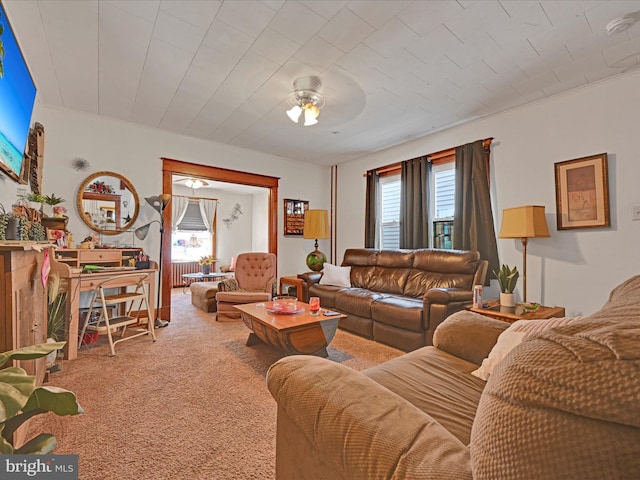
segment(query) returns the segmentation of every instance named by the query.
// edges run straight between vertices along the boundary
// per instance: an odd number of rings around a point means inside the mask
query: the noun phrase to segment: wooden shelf
[[[127,248],[125,249],[59,249],[55,250],[55,257],[56,261],[66,264],[73,268],[81,268],[87,265],[96,265],[116,267],[129,266],[129,260],[135,257],[137,253],[142,249],[138,248]]]

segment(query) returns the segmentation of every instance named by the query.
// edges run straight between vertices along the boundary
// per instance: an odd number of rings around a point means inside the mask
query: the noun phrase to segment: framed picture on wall
[[[557,226],[558,230],[605,227],[610,226],[607,156],[606,152],[601,154],[555,163]]]
[[[309,201],[288,199],[284,199],[284,235],[301,236],[303,235],[304,225],[304,214],[309,207]]]

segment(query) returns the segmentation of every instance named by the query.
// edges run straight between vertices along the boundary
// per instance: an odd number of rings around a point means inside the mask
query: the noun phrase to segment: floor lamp
[[[154,222],[160,224],[160,250],[159,261],[157,294],[156,307],[156,318],[154,324],[156,328],[167,327],[169,322],[160,319],[162,290],[162,265],[163,249],[164,225],[164,211],[171,200],[171,196],[167,194],[161,194],[163,195],[149,197],[145,198],[148,204],[152,206],[160,215],[160,220],[154,220],[136,229],[134,232],[138,239],[143,240],[147,237],[150,227]]]
[[[529,238],[546,237],[550,237],[545,215],[545,206],[528,205],[526,206],[516,207],[503,210],[503,215],[501,229],[499,233],[499,238],[520,238],[523,248],[523,301],[527,302],[527,282],[526,251]]]

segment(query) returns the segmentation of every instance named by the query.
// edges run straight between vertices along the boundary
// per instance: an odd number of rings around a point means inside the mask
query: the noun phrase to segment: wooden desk
[[[62,289],[67,292],[67,316],[68,320],[67,331],[67,344],[64,350],[64,359],[71,360],[76,359],[77,355],[80,308],[80,293],[94,290],[99,283],[110,278],[128,273],[136,274],[143,273],[149,273],[147,281],[148,286],[150,309],[153,317],[147,321],[155,321],[155,291],[157,267],[156,262],[151,262],[152,269],[128,270],[119,269],[107,270],[96,273],[81,273],[80,269],[72,269],[69,265],[52,260],[51,265],[52,273],[56,273],[60,276]],[[134,285],[135,281],[124,278],[113,287],[125,288],[130,285]]]

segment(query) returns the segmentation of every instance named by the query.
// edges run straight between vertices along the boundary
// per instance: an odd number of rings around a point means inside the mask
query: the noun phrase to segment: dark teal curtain
[[[499,270],[499,263],[496,238],[490,196],[486,155],[482,139],[456,148],[455,163],[455,203],[454,226],[454,248],[464,250],[476,250],[480,252],[481,258],[489,261],[488,274],[484,285],[489,285],[490,278],[495,278],[492,272]]]
[[[375,248],[376,232],[376,222],[377,200],[379,181],[379,174],[374,170],[368,170],[366,178],[366,195],[365,218],[365,229],[364,248]]]
[[[429,178],[432,166],[425,156],[401,162],[401,169],[400,229],[399,242],[400,248],[412,249],[419,248],[427,248],[429,244],[429,223],[428,219],[429,207]]]

